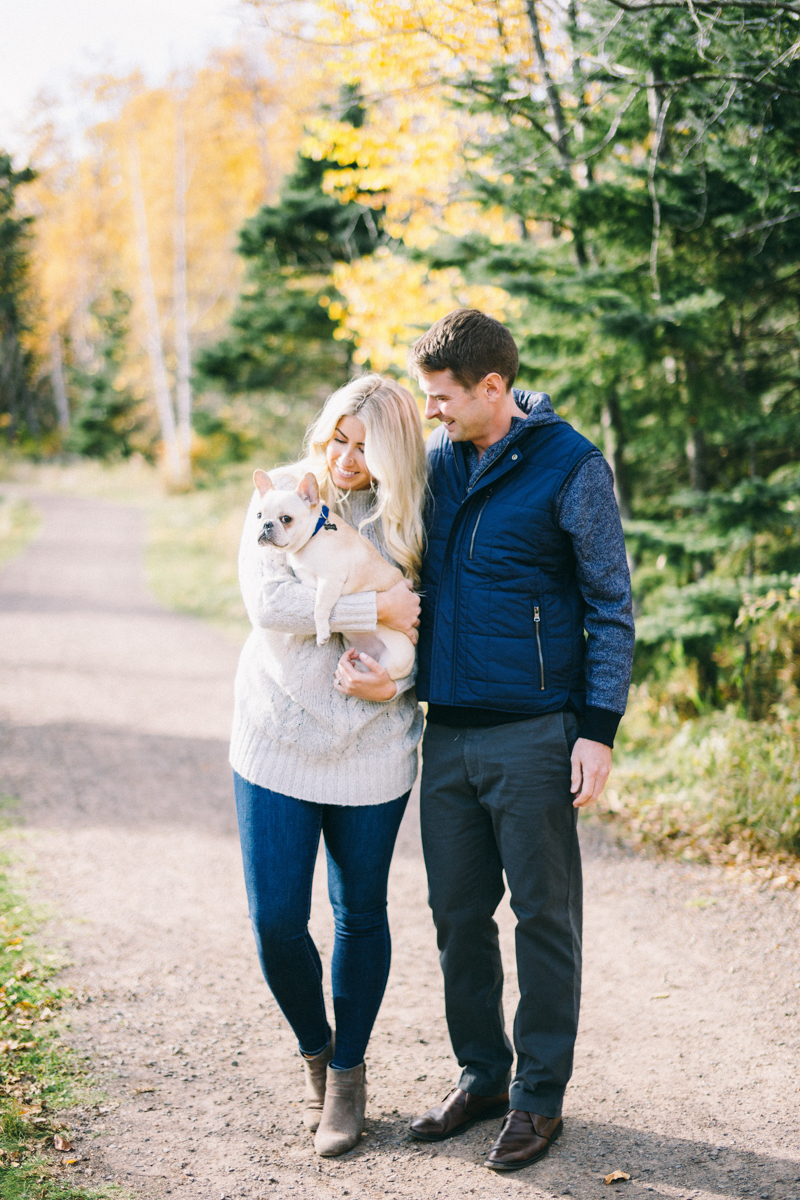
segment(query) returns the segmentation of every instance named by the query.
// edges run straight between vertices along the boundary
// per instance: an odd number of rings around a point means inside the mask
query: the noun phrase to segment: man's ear
[[[254,485],[262,498],[274,486],[269,476],[262,469],[258,469],[254,472],[253,479]]]
[[[296,490],[298,495],[311,507],[315,507],[319,501],[319,489],[318,482],[314,474],[310,472],[303,477]]]
[[[495,372],[491,372],[483,378],[482,383],[485,389],[485,394],[487,399],[495,402],[505,396],[507,390],[503,377]]]

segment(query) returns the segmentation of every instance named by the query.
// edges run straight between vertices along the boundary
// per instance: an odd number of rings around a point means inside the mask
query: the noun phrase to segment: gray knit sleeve
[[[254,494],[244,525],[239,554],[239,577],[242,594],[249,618],[254,627],[297,636],[313,637],[316,633],[314,619],[315,590],[301,583],[286,564],[285,556],[266,552],[258,546],[254,533],[255,523],[252,519],[259,493]],[[332,610],[330,621],[332,632],[373,632],[377,626],[377,604],[375,592],[363,592],[341,597]]]
[[[395,696],[391,699],[396,699],[401,695],[413,688],[415,683],[417,672],[417,661],[415,657],[415,662],[413,670],[409,676],[395,681],[397,690]]]
[[[587,707],[587,720],[593,708],[623,715],[626,706],[633,662],[634,632],[630,578],[621,523],[613,485],[613,473],[600,453],[588,457],[563,488],[557,502],[558,524],[571,538],[577,564],[577,579],[585,603]]]

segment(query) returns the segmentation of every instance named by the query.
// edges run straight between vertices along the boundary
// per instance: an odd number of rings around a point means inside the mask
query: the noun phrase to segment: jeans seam
[[[309,874],[305,910],[305,931],[308,936],[308,925],[310,918],[312,904],[313,888],[313,883],[316,866],[316,855],[314,864]],[[323,807],[319,805],[319,813],[317,819],[317,855],[319,848],[319,842],[322,830],[323,818]]]
[[[314,865],[309,875],[305,909],[305,917],[303,939],[303,947],[317,977],[320,990],[316,998],[320,1005],[320,1010],[323,1021],[330,1032],[330,1025],[327,1018],[326,1006],[322,989],[323,972],[320,964],[316,962],[310,948],[310,944],[313,940],[308,928],[311,912],[313,892],[313,883],[316,866],[316,857]],[[320,805],[317,820],[317,850],[318,852],[323,820],[323,809]]]

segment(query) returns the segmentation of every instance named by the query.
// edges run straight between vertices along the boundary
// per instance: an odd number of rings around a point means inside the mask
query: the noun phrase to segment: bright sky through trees
[[[0,144],[12,151],[23,150],[21,128],[34,98],[43,89],[63,95],[73,80],[107,69],[118,75],[140,66],[151,83],[160,83],[171,70],[199,62],[211,48],[231,43],[237,38],[248,13],[234,0],[70,0],[0,0]]]

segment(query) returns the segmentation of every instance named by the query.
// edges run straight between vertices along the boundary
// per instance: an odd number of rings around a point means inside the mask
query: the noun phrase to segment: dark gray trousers
[[[462,1071],[459,1087],[486,1097],[504,1092],[510,1082],[514,1053],[505,1031],[502,1003],[503,973],[494,913],[504,893],[503,871],[509,884],[511,906],[517,919],[515,938],[520,1000],[513,1027],[517,1066],[510,1088],[510,1107],[551,1117],[560,1115],[564,1092],[571,1074],[579,1011],[581,967],[582,887],[576,815],[570,790],[570,753],[577,735],[578,719],[566,712],[487,729],[455,729],[429,724],[424,735],[421,795],[422,839],[445,988],[446,1014],[452,1045]]]

